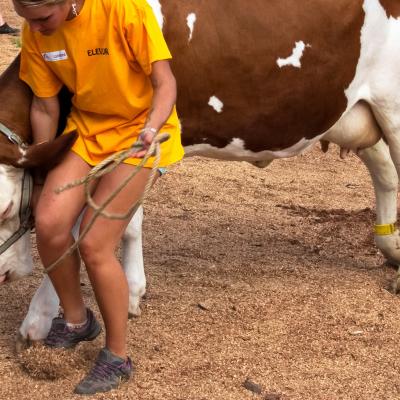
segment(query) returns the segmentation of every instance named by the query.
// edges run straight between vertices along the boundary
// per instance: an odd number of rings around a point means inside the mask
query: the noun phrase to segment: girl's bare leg
[[[54,190],[87,174],[91,167],[74,153],[70,151],[61,163],[48,173],[36,210],[36,230],[38,250],[44,266],[48,266],[61,256],[74,241],[71,230],[85,203],[84,192],[82,186],[64,192],[57,195]],[[86,313],[80,289],[80,261],[77,251],[63,260],[49,275],[63,307],[65,320],[71,323],[79,323],[85,320]]]
[[[106,347],[112,352],[122,358],[126,358],[126,335],[128,311],[128,287],[126,278],[122,268],[115,254],[116,249],[129,220],[114,220],[98,217],[92,228],[80,245],[80,252],[86,266],[106,328]],[[125,213],[141,196],[151,172],[149,169],[142,169],[127,185],[111,203],[106,210],[112,213]],[[101,178],[94,193],[93,197],[97,204],[102,204],[110,195],[132,171],[136,167],[126,164],[122,164],[109,174]],[[82,221],[81,230],[88,224],[93,214],[93,210],[87,210]]]

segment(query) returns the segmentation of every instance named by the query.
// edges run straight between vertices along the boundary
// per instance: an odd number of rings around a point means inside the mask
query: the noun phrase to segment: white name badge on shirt
[[[57,50],[59,51],[54,51],[50,52],[42,53],[42,55],[45,61],[52,62],[64,60],[68,59],[68,54],[67,56],[66,50]]]

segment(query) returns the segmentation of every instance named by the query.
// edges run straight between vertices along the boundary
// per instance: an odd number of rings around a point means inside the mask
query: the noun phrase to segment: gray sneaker
[[[107,392],[119,386],[124,381],[129,380],[134,370],[132,362],[129,357],[125,360],[115,355],[105,348],[103,348],[100,352],[91,371],[87,375],[76,387],[74,393],[88,395],[103,392]]]
[[[61,317],[57,317],[53,319],[51,328],[44,342],[45,345],[56,348],[70,348],[82,341],[92,341],[101,333],[101,327],[91,310],[87,308],[87,323],[82,328],[74,330],[68,328],[65,320]]]
[[[0,34],[7,34],[15,36],[19,34],[18,33],[21,31],[17,28],[14,28],[10,26],[6,23],[4,23],[4,24],[0,26]]]

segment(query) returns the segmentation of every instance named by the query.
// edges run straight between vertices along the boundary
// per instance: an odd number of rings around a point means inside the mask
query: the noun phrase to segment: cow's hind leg
[[[144,269],[142,243],[142,233],[143,209],[141,206],[132,218],[123,236],[122,243],[122,264],[127,278],[129,289],[129,313],[130,317],[135,316],[139,316],[141,312],[139,304],[142,297],[145,293],[146,289],[146,281]]]
[[[377,246],[388,260],[396,265],[400,265],[400,238],[399,231],[394,227],[397,220],[397,205],[398,177],[396,169],[390,155],[388,147],[382,139],[373,146],[359,152],[359,156],[367,167],[372,178],[376,199],[376,212],[375,241]]]
[[[398,96],[398,90],[399,85],[398,74],[396,73],[391,80],[390,74],[384,79],[378,79],[379,85],[373,88],[375,93],[374,102],[371,106],[374,113],[375,117],[381,128],[389,147],[390,155],[399,176],[400,176],[400,117],[399,113],[400,107],[400,102]],[[392,257],[393,261],[399,266],[400,266],[400,240],[396,240],[396,244],[398,249],[396,253],[397,257]],[[399,268],[397,279],[397,281],[394,286],[395,291],[398,292],[400,287],[400,270]]]

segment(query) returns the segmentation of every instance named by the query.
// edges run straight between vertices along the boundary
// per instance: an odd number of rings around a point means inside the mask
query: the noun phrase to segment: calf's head
[[[65,153],[72,145],[76,137],[75,133],[60,136],[54,141],[37,145],[29,145],[32,141],[29,117],[32,94],[28,87],[18,78],[19,64],[18,57],[0,77],[0,122],[15,133],[26,145],[22,146],[11,142],[6,136],[0,133],[0,245],[7,241],[18,229],[20,224],[19,211],[21,202],[22,184],[24,169],[29,168],[41,167],[48,169],[60,161]],[[20,277],[30,273],[32,269],[30,242],[30,236],[28,232],[4,252],[0,256],[0,284]]]

